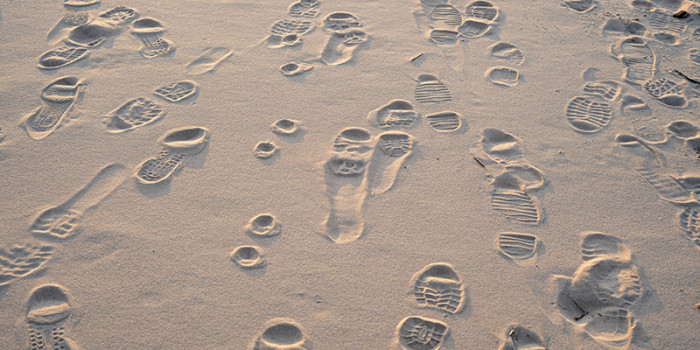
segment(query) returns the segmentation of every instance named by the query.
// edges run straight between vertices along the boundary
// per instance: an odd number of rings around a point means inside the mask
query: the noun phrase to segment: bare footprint
[[[426,266],[415,274],[413,276],[411,280],[411,289],[409,293],[421,308],[432,308],[440,310],[446,314],[456,314],[463,310],[466,302],[465,292],[461,280],[451,264],[445,263],[434,263]]]
[[[131,32],[133,35],[140,39],[143,45],[140,50],[143,57],[148,58],[154,58],[164,56],[171,54],[175,51],[175,47],[172,42],[162,37],[165,32],[165,27],[158,20],[151,18],[142,18],[133,22]]]
[[[28,348],[31,350],[79,350],[80,348],[75,342],[66,337],[66,329],[65,324],[70,317],[72,312],[72,308],[69,295],[65,288],[56,284],[46,284],[35,288],[31,293],[27,305],[27,313],[26,318],[28,333]]]
[[[389,102],[389,103],[374,110],[369,113],[367,119],[370,125],[377,128],[387,129],[390,128],[411,128],[420,116],[418,112],[414,110],[413,106],[409,101],[396,99]]]
[[[635,84],[642,84],[654,77],[656,70],[656,56],[643,37],[635,36],[630,36],[621,40],[617,43],[612,45],[610,50],[610,54],[621,62],[624,68],[623,78],[629,82]]]
[[[280,234],[281,230],[281,225],[272,214],[263,213],[265,214],[260,214],[250,219],[250,220],[244,229],[247,233],[255,237],[264,238],[275,236]]]
[[[356,28],[352,28],[342,31],[336,31],[332,33],[328,40],[326,45],[321,54],[321,61],[328,65],[340,65],[352,61],[354,58],[354,52],[364,43],[368,41],[368,34],[362,29]]]
[[[360,128],[346,128],[336,137],[330,157],[324,167],[326,191],[330,204],[330,212],[324,223],[327,236],[336,243],[346,243],[357,240],[362,234],[364,230],[363,213],[364,204],[368,193],[366,173],[372,153],[372,138],[367,130]]]
[[[303,328],[295,321],[291,319],[281,318],[274,318],[266,323],[263,331],[253,339],[246,349],[249,350],[268,350],[272,349],[277,350],[310,350],[312,345]]]
[[[135,175],[137,179],[141,184],[150,185],[160,183],[169,179],[174,172],[181,166],[184,158],[198,154],[208,145],[209,139],[209,132],[206,128],[194,126],[189,126],[168,130],[158,141],[164,147],[157,155],[143,162],[138,168]]]
[[[417,78],[418,83],[414,90],[414,99],[419,103],[437,103],[451,101],[452,99],[452,95],[447,87],[437,76],[430,74],[420,74]]]
[[[62,46],[46,51],[39,57],[37,66],[38,68],[47,70],[60,68],[76,62],[89,56],[90,53],[87,48]]]
[[[395,131],[389,131],[379,135],[376,142],[375,150],[373,151],[367,175],[367,185],[371,193],[375,195],[383,193],[392,188],[405,159],[412,154],[414,147],[413,137],[405,132]]]
[[[229,258],[241,268],[246,269],[254,269],[264,267],[266,264],[262,248],[256,246],[244,245],[236,248],[230,253]]]
[[[262,141],[257,143],[253,150],[253,154],[256,158],[261,159],[267,159],[273,157],[277,153],[278,149],[276,145],[271,141]]]
[[[512,324],[505,331],[505,341],[499,346],[499,350],[545,350],[546,346],[545,343],[539,335],[533,331],[518,324]]]
[[[12,245],[7,248],[0,248],[0,286],[6,285],[16,280],[27,276],[42,269],[47,262],[51,259],[54,251],[54,247],[50,245],[43,245],[23,244],[21,245]]]
[[[443,344],[449,336],[450,330],[447,324],[437,320],[416,316],[409,316],[400,321],[395,330],[393,344],[393,348],[399,350],[437,350],[441,349]]]
[[[71,236],[78,225],[81,218],[86,212],[96,207],[116,189],[125,180],[124,167],[119,164],[110,164],[104,168],[86,185],[65,202],[57,206],[43,210],[36,218],[33,222],[30,228],[31,232],[40,236],[48,238],[56,238],[63,239]]]
[[[145,98],[140,97],[126,102],[125,104],[106,115],[104,121],[107,127],[107,132],[112,133],[120,133],[124,132],[153,123],[163,117],[165,113],[161,106],[154,102]]]
[[[178,81],[161,87],[155,90],[154,94],[159,97],[164,99],[170,102],[176,103],[186,99],[192,96],[197,92],[198,86],[194,81]]]
[[[213,47],[205,49],[202,54],[187,65],[187,74],[192,75],[200,75],[215,70],[218,66],[218,65],[231,56],[233,52],[230,48],[224,47]]]
[[[297,120],[289,119],[281,119],[274,122],[271,126],[273,133],[284,136],[290,136],[295,134],[301,130],[301,122]]]
[[[633,169],[653,187],[662,199],[670,202],[682,204],[687,203],[693,200],[691,193],[687,190],[674,178],[668,175],[666,170],[663,165],[662,156],[658,151],[646,142],[636,137],[629,135],[617,135],[615,140],[621,155],[629,166]]]
[[[45,86],[42,90],[40,97],[42,102],[41,106],[22,118],[22,125],[25,129],[30,137],[35,140],[40,140],[52,134],[60,125],[63,119],[69,115],[79,96],[83,82],[77,77],[67,76],[56,79]]]

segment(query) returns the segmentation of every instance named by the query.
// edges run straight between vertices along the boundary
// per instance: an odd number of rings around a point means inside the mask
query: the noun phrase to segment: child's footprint
[[[374,195],[383,193],[391,189],[395,182],[398,172],[401,168],[405,159],[412,154],[414,147],[413,137],[405,132],[395,131],[383,132],[378,136],[375,148],[371,159],[367,176],[367,185],[372,194]]]
[[[391,128],[411,128],[420,115],[409,101],[396,99],[389,102],[389,103],[374,110],[369,113],[367,119],[370,125],[374,127],[386,129]]]
[[[106,115],[104,120],[107,127],[107,132],[112,133],[118,133],[125,132],[143,126],[150,124],[158,120],[164,116],[165,112],[161,106],[154,102],[145,98],[140,97],[126,102],[125,104]]]
[[[102,169],[92,180],[61,205],[43,210],[32,223],[30,230],[33,233],[43,237],[64,239],[72,235],[79,222],[80,218],[89,210],[95,208],[117,188],[125,180],[124,167],[119,164],[111,164]]]
[[[505,331],[505,341],[499,346],[499,350],[545,350],[546,346],[545,343],[539,335],[533,331],[518,324],[512,324]]]
[[[441,349],[443,344],[449,336],[450,331],[448,325],[440,321],[428,318],[417,316],[409,316],[400,321],[395,330],[393,348],[403,350],[437,350]]]
[[[253,339],[246,350],[293,350],[311,350],[311,343],[302,327],[298,323],[291,319],[281,318],[274,318],[266,323],[263,331]]]
[[[159,139],[159,143],[164,147],[156,156],[143,162],[139,167],[135,175],[140,183],[148,185],[162,182],[170,178],[174,171],[180,167],[184,158],[198,154],[206,147],[209,141],[209,132],[207,128],[192,126],[173,129],[168,131]]]
[[[23,244],[21,245],[12,245],[5,249],[0,247],[0,286],[7,285],[15,280],[29,275],[40,270],[52,258],[54,247],[50,245],[41,245]]]
[[[187,65],[187,74],[192,75],[200,75],[215,70],[221,62],[225,60],[233,54],[233,52],[230,48],[224,47],[212,47],[204,50],[202,54]]]
[[[411,280],[411,288],[410,293],[421,308],[433,308],[441,310],[447,314],[455,314],[461,311],[465,305],[466,301],[464,288],[458,275],[451,264],[445,263],[434,263],[426,266],[415,274],[413,276]]]
[[[87,48],[77,47],[71,47],[63,46],[46,51],[39,57],[37,66],[41,69],[57,69],[69,65],[89,56],[89,52]]]
[[[64,325],[70,317],[72,310],[68,293],[63,286],[55,284],[47,284],[37,287],[32,291],[27,304],[27,312],[26,319],[28,330],[28,344],[30,350],[77,350],[81,348],[75,342],[70,339],[65,337],[67,332]]]
[[[325,164],[324,168],[326,191],[330,204],[330,212],[324,223],[327,236],[336,243],[347,243],[358,239],[364,231],[363,210],[366,197],[368,193],[367,182],[367,169],[372,153],[372,140],[368,130],[353,127],[342,130],[335,140],[330,158]]]
[[[50,135],[60,126],[61,122],[71,111],[76,102],[80,93],[80,88],[84,83],[77,77],[67,76],[55,80],[46,85],[42,90],[40,97],[42,101],[41,106],[37,108],[22,119],[22,125],[25,129],[30,137],[35,140],[40,140]]]

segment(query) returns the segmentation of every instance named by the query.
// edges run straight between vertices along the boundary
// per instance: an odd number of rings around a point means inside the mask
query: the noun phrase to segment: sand
[[[1,1],[0,6],[0,131],[0,188],[4,189],[0,209],[0,349],[697,349],[700,294],[700,108],[700,17],[693,1],[422,1],[197,1]],[[672,16],[679,8],[688,9],[685,19]]]

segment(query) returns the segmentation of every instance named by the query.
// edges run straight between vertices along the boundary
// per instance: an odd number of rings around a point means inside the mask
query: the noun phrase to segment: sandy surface
[[[535,0],[479,2],[451,1],[452,8],[430,0],[299,3],[246,1],[103,1],[93,6],[65,8],[61,1],[0,1],[0,129],[0,189],[0,331],[1,349],[290,349],[455,349],[697,349],[700,294],[700,150],[698,106],[700,71],[700,15],[673,19],[680,2],[613,1],[565,3]],[[45,58],[61,46],[83,59],[71,62]],[[100,15],[122,4],[128,8]]]

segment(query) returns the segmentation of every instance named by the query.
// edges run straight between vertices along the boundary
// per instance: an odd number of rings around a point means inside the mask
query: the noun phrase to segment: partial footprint
[[[104,20],[107,20],[116,25],[124,25],[129,23],[139,17],[139,13],[135,9],[124,6],[117,6],[105,12],[101,13],[98,17]]]
[[[273,157],[277,153],[278,149],[276,145],[271,141],[262,141],[257,143],[253,151],[254,156],[259,159],[267,159]]]
[[[169,179],[176,169],[180,167],[184,158],[198,154],[207,146],[209,139],[209,132],[207,128],[192,126],[168,130],[158,141],[164,148],[155,156],[145,161],[139,166],[135,176],[140,183],[147,185],[160,183]]]
[[[65,0],[63,4],[65,9],[65,13],[63,21],[66,25],[73,26],[78,26],[87,23],[89,18],[88,10],[90,10],[100,4],[101,0]]]
[[[366,172],[372,153],[373,146],[371,136],[367,130],[353,127],[342,130],[335,140],[329,160],[325,164],[324,171],[325,175],[326,191],[330,204],[330,212],[324,223],[327,236],[336,243],[347,243],[358,239],[364,231],[363,212],[364,204],[368,193]]]
[[[482,131],[481,147],[486,155],[492,160],[500,164],[506,164],[523,158],[523,151],[519,139],[513,135],[497,129],[487,128]]]
[[[280,67],[280,71],[283,75],[288,76],[297,76],[312,70],[314,65],[304,62],[299,62],[295,61],[283,65]]]
[[[432,29],[429,33],[429,39],[437,44],[454,44],[457,42],[459,34],[457,31],[446,29]]]
[[[417,78],[418,85],[414,88],[414,99],[419,103],[437,103],[450,101],[452,100],[452,96],[447,86],[434,75],[430,74],[420,74]]]
[[[599,258],[609,257],[614,258],[616,257],[627,260],[631,259],[631,253],[624,243],[618,238],[608,234],[597,232],[583,232],[583,237],[581,245],[581,256],[583,261],[587,261]]]
[[[411,289],[410,293],[421,308],[432,308],[440,310],[448,314],[455,314],[461,311],[465,305],[466,299],[464,289],[461,280],[451,264],[445,263],[434,263],[426,266],[415,274],[413,276],[411,280]]]
[[[119,133],[124,132],[153,123],[164,116],[165,112],[161,106],[154,102],[146,98],[140,97],[126,102],[125,104],[106,115],[104,120],[107,127],[107,132],[112,133]]]
[[[133,22],[131,33],[140,39],[143,45],[140,50],[140,53],[146,58],[154,58],[171,54],[175,51],[175,47],[172,42],[162,37],[165,32],[165,28],[158,20],[151,18],[143,18]]]
[[[334,32],[341,31],[345,31],[352,28],[357,28],[362,26],[361,22],[357,16],[351,13],[345,12],[333,12],[325,17],[323,21],[323,25],[324,29]]]
[[[654,115],[650,107],[639,97],[632,95],[625,95],[622,99],[622,105],[621,109],[624,117],[629,120],[636,135],[649,142],[659,142],[666,139],[666,134],[661,128],[653,125],[657,123]]]
[[[685,32],[688,26],[687,23],[684,19],[675,18],[671,13],[665,10],[661,9],[655,9],[648,17],[650,27],[658,31],[665,31],[674,33],[679,34]]]
[[[68,47],[64,46],[48,50],[39,57],[37,66],[41,69],[57,69],[69,65],[89,56],[89,52],[87,48],[77,47]]]
[[[251,350],[310,350],[312,346],[311,342],[308,338],[303,328],[298,323],[291,319],[281,318],[274,318],[266,323],[263,331],[252,340],[246,349]]]
[[[681,39],[677,36],[673,34],[667,33],[655,33],[653,36],[654,39],[662,44],[674,46],[679,44]]]
[[[525,260],[529,259],[535,256],[539,240],[537,236],[525,233],[509,232],[499,233],[498,242],[498,246],[501,253],[514,261]]]
[[[586,83],[582,89],[585,93],[593,96],[600,97],[608,101],[613,101],[617,99],[622,91],[622,85],[615,81],[591,81]]]
[[[275,236],[280,234],[281,230],[281,225],[272,214],[268,214],[260,214],[250,219],[248,223],[244,228],[247,233],[255,237],[264,238]]]
[[[696,245],[696,247],[700,248],[700,207],[695,206],[686,208],[680,215],[680,225],[687,238]]]
[[[198,85],[193,81],[179,81],[164,86],[159,88],[155,90],[154,94],[170,102],[176,103],[188,98],[194,95],[197,91]]]
[[[584,13],[589,11],[596,7],[596,2],[593,0],[564,0],[563,2],[565,6],[574,11],[580,13]]]
[[[620,18],[610,18],[605,24],[602,28],[602,33],[605,35],[618,35],[625,36],[636,35],[643,36],[647,33],[647,28],[641,23],[635,20],[628,20]]]
[[[502,213],[509,219],[527,225],[537,225],[541,222],[542,218],[540,207],[535,201],[532,196],[525,191],[524,185],[521,180],[510,171],[506,171],[494,178],[492,183],[493,187],[491,198],[491,203],[493,209]]]
[[[371,159],[367,176],[367,185],[370,191],[373,195],[380,194],[385,192],[392,188],[396,180],[398,173],[402,166],[405,159],[412,154],[414,146],[413,137],[405,132],[395,131],[383,132],[378,136],[375,148]]]
[[[585,324],[584,328],[587,334],[600,343],[605,344],[613,348],[624,349],[630,345],[636,324],[630,311],[624,308],[612,307],[606,307],[587,314],[581,321]]]
[[[490,47],[490,52],[491,56],[495,57],[508,63],[515,65],[522,65],[525,59],[523,54],[515,45],[508,43],[504,42],[500,42],[495,44]]]
[[[41,269],[52,257],[54,251],[54,247],[49,245],[43,245],[24,244],[20,245],[12,245],[5,249],[0,247],[0,286],[9,284],[15,280],[29,275]]]
[[[565,113],[568,121],[573,128],[577,131],[585,133],[593,133],[599,131],[603,128],[608,125],[612,117],[612,106],[606,102],[597,102],[587,97],[578,96],[569,101]]]
[[[629,260],[615,256],[605,256],[582,263],[574,273],[567,296],[586,311],[592,311],[606,307],[615,307],[628,309],[641,298],[642,288],[637,269]]]
[[[65,288],[56,284],[45,284],[34,289],[31,294],[27,303],[27,312],[26,319],[28,331],[28,348],[31,350],[79,350],[80,348],[75,342],[66,337],[66,331],[65,324],[71,315],[72,311],[69,295]]]
[[[650,12],[656,9],[656,7],[652,2],[645,0],[634,0],[630,3],[631,7],[644,12]]]
[[[368,41],[368,35],[364,30],[357,28],[341,31],[333,31],[324,49],[321,54],[321,61],[328,65],[340,65],[352,61],[354,57],[354,52],[364,43]]]
[[[488,1],[483,1],[475,1],[468,5],[465,9],[465,14],[467,18],[477,19],[486,23],[490,23],[495,21],[499,14],[499,8],[494,5]]]
[[[430,127],[434,130],[441,132],[452,132],[458,130],[461,126],[462,122],[461,121],[463,117],[458,113],[450,111],[445,111],[427,115],[426,119]]]
[[[507,67],[493,67],[488,70],[485,75],[491,82],[498,85],[511,86],[511,87],[517,85],[519,78],[519,73],[517,70]]]
[[[653,78],[656,70],[656,58],[654,53],[643,38],[638,36],[630,36],[611,46],[610,54],[621,62],[624,68],[623,78],[629,82],[635,84],[641,84]]]
[[[31,232],[40,236],[48,238],[56,238],[63,239],[71,236],[78,225],[81,217],[89,210],[95,208],[117,188],[125,180],[124,167],[119,164],[110,164],[104,168],[86,185],[65,202],[57,206],[43,210],[33,222],[30,228]]]
[[[644,141],[636,137],[629,135],[617,135],[615,140],[622,155],[629,166],[633,169],[653,187],[662,199],[670,202],[682,204],[687,203],[693,200],[691,193],[687,190],[674,178],[666,174],[660,154],[651,146]]]
[[[394,348],[402,350],[437,350],[441,349],[443,344],[449,336],[450,331],[448,325],[440,321],[428,318],[417,316],[409,316],[400,321],[396,328],[393,343]]]
[[[287,136],[294,135],[300,128],[301,122],[296,120],[290,119],[280,119],[273,123],[271,126],[273,132],[279,135]]]
[[[192,75],[200,75],[215,70],[221,62],[225,60],[233,54],[232,50],[226,47],[212,47],[204,50],[202,54],[187,65],[187,74]]]
[[[240,267],[244,269],[252,269],[264,267],[266,263],[265,260],[262,248],[256,246],[244,245],[236,248],[230,253],[229,258]]]
[[[476,38],[481,36],[487,33],[491,28],[490,24],[480,20],[466,19],[456,30],[463,36],[467,38]]]
[[[387,104],[372,111],[368,115],[367,119],[370,125],[374,127],[386,129],[389,128],[411,128],[420,115],[409,101],[396,99],[391,101]]]
[[[68,45],[79,46],[89,48],[94,48],[99,46],[108,39],[115,36],[119,33],[119,29],[106,21],[92,21],[92,22],[81,25],[74,28],[70,31],[68,37],[64,40]]]
[[[665,78],[659,78],[661,79],[650,80],[644,83],[643,88],[648,94],[656,99],[661,103],[669,107],[678,108],[685,108],[688,103],[681,86],[675,82]]]
[[[52,134],[60,125],[62,120],[69,115],[78,98],[83,83],[78,77],[68,76],[56,79],[45,86],[42,90],[40,97],[42,101],[41,106],[22,118],[22,125],[25,129],[30,137],[35,140],[40,140]]]
[[[696,64],[700,65],[700,49],[691,49],[689,53],[689,57],[691,61],[692,62]]]
[[[274,23],[273,24],[270,29],[271,35],[267,38],[268,48],[279,48],[287,46],[295,46],[302,43],[302,36],[310,31],[314,28],[312,20],[281,20]]]
[[[321,2],[317,0],[300,0],[292,4],[291,4],[288,10],[288,14],[293,17],[307,17],[312,18],[318,16],[320,6]]]
[[[455,7],[450,4],[441,4],[434,7],[430,13],[429,17],[431,21],[435,22],[439,26],[441,25],[449,27],[454,26],[459,26],[462,22],[462,18],[460,13]]]
[[[499,346],[499,350],[545,350],[546,346],[545,343],[539,335],[533,331],[518,324],[512,324],[505,331],[505,341]]]

